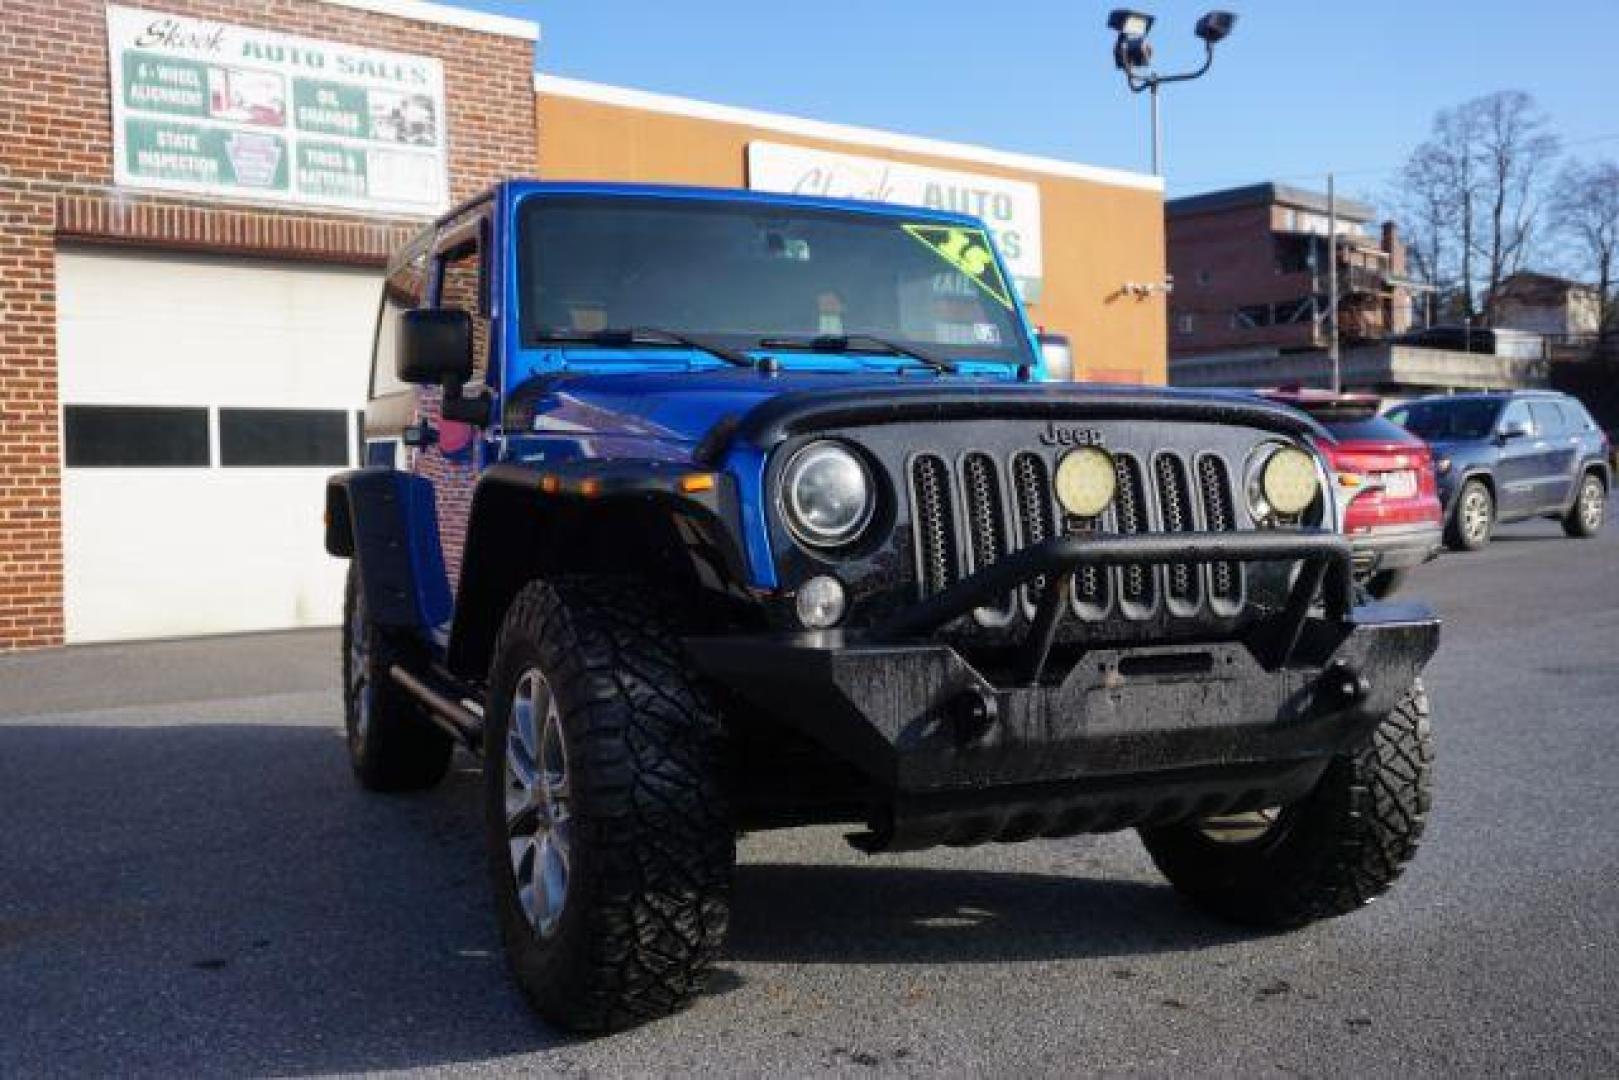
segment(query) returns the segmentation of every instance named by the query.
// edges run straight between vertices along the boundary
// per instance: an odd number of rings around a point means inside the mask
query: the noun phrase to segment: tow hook
[[[1323,704],[1334,710],[1346,709],[1365,699],[1371,692],[1372,687],[1368,678],[1350,665],[1342,661],[1336,661],[1327,667],[1318,681],[1318,695]]]
[[[983,738],[999,718],[999,703],[993,692],[982,687],[973,687],[958,695],[951,703],[950,709],[955,740],[959,747],[964,747]]]

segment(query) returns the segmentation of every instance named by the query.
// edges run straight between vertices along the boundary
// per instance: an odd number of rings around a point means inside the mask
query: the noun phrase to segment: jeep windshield
[[[632,337],[637,345],[678,348],[682,338],[733,350],[767,350],[789,361],[794,352],[867,353],[902,363],[963,360],[1032,365],[1033,357],[1012,294],[982,230],[927,219],[749,202],[623,197],[556,196],[528,200],[519,213],[520,328],[525,346],[564,343],[574,347],[625,346],[626,330],[656,328]]]

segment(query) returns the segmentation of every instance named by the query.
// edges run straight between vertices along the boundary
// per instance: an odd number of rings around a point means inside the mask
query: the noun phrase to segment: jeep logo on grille
[[[1039,441],[1044,445],[1058,447],[1102,446],[1104,442],[1102,431],[1094,428],[1066,425],[1050,422],[1040,434]]]

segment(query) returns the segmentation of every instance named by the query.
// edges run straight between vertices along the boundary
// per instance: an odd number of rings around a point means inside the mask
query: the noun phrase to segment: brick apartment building
[[[1327,343],[1328,256],[1328,209],[1326,195],[1273,183],[1263,183],[1171,200],[1166,203],[1166,235],[1173,290],[1168,307],[1170,359],[1226,353],[1279,353],[1323,348]],[[1336,200],[1340,340],[1346,344],[1375,340],[1410,328],[1411,294],[1401,284],[1405,271],[1405,251],[1391,223],[1377,225],[1373,207],[1351,200]]]
[[[535,85],[537,26],[421,0],[6,0],[0,24],[0,650],[73,642],[335,624],[345,565],[322,552],[317,528],[326,475],[357,462],[381,265],[387,253],[425,221],[499,177],[530,174],[782,187],[802,172],[838,193],[896,190],[896,201],[965,198],[1006,211],[991,227],[1017,237],[1017,274],[1036,318],[1069,335],[1086,374],[1162,381],[1165,316],[1161,291],[1132,287],[1162,282],[1162,187],[1154,178],[973,147],[580,84]]]

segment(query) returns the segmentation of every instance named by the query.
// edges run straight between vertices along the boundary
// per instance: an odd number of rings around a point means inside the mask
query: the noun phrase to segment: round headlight
[[[862,460],[839,443],[817,442],[804,447],[791,458],[782,474],[782,498],[786,523],[797,538],[812,546],[825,547],[841,545],[855,539],[870,521],[875,511],[876,497],[870,473]]]
[[[1296,515],[1308,508],[1318,495],[1320,483],[1315,461],[1309,454],[1293,447],[1283,447],[1272,453],[1266,461],[1261,472],[1261,491],[1266,502],[1274,512],[1285,515]]]
[[[1063,457],[1057,467],[1054,484],[1058,500],[1066,511],[1074,516],[1087,518],[1099,515],[1113,500],[1118,485],[1114,460],[1108,452],[1098,447],[1089,446],[1077,449]]]

